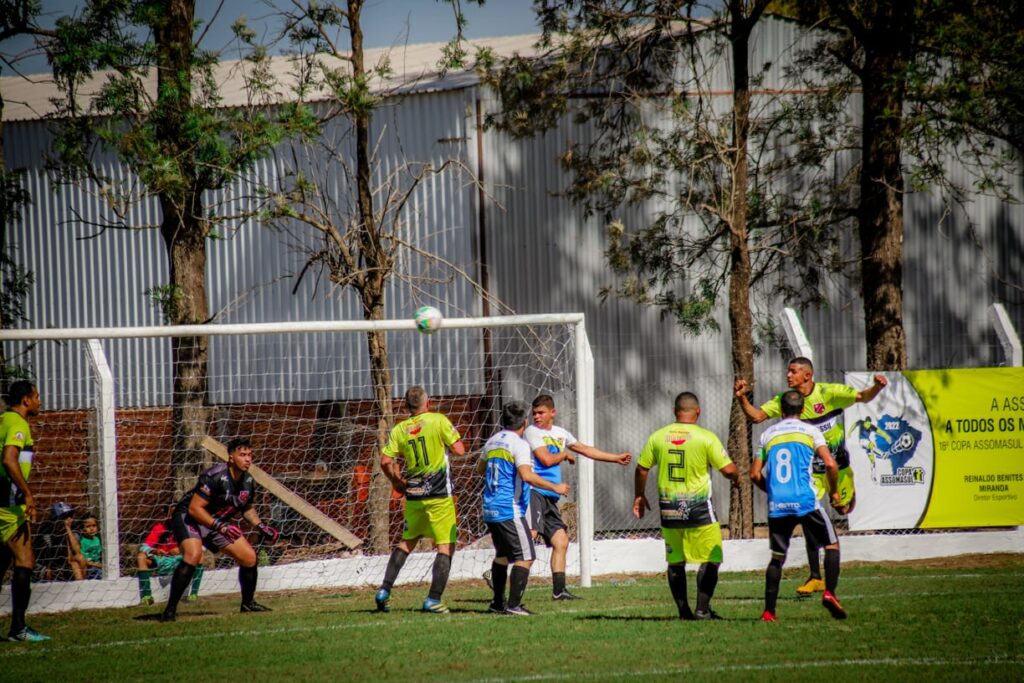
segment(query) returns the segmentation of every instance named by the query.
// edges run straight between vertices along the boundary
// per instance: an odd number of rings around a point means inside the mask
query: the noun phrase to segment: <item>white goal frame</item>
[[[100,511],[104,557],[109,558],[104,564],[103,582],[107,591],[87,591],[89,582],[59,582],[35,584],[30,612],[51,612],[85,608],[128,606],[138,604],[136,577],[120,575],[117,487],[117,445],[114,380],[99,340],[206,336],[273,335],[292,333],[363,333],[373,331],[416,331],[416,322],[411,319],[375,321],[329,321],[96,328],[14,329],[0,330],[0,341],[84,341],[94,386],[96,448],[98,457],[102,506]],[[576,415],[575,435],[584,443],[594,443],[594,362],[582,313],[565,314],[544,314],[444,319],[442,330],[461,329],[488,329],[535,325],[561,325],[573,330]],[[592,583],[594,524],[594,480],[593,461],[580,457],[577,466],[577,544],[580,586],[590,587]],[[212,571],[204,582],[204,594],[237,591],[233,571]],[[334,586],[327,573],[321,568],[312,572],[313,578],[306,587]],[[10,591],[4,591],[0,596],[0,613],[10,612]],[[453,566],[452,579],[479,578],[476,574],[463,576]],[[363,563],[377,564],[387,559],[365,556]],[[322,565],[326,561],[320,560],[310,564]]]

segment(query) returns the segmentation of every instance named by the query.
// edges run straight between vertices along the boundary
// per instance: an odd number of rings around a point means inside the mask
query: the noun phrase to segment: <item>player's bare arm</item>
[[[763,491],[767,491],[765,479],[763,475],[763,462],[760,457],[755,457],[752,462],[749,476],[754,484]]]
[[[720,473],[732,482],[736,483],[739,479],[739,471],[735,463],[731,463],[719,469]]]
[[[858,402],[868,402],[874,399],[888,383],[888,379],[883,374],[874,374],[874,382],[872,386],[864,390],[857,393],[856,400]]]
[[[18,461],[21,449],[17,446],[13,445],[8,445],[3,448],[2,461],[3,466],[7,473],[9,479],[22,493],[24,497],[24,505],[26,509],[26,515],[30,521],[36,522],[36,507],[33,495],[27,483],[22,474],[20,465]]]
[[[767,419],[767,414],[759,408],[753,405],[750,401],[748,395],[751,389],[750,385],[745,379],[737,379],[734,384],[734,390],[735,396],[739,399],[741,407],[744,412],[751,421],[756,424],[760,423]]]
[[[459,458],[465,457],[467,453],[464,443],[461,439],[447,447],[454,457]]]
[[[638,519],[642,519],[646,511],[651,509],[645,495],[647,477],[650,470],[638,465],[635,470],[634,479],[634,492],[633,515]]]
[[[632,460],[632,456],[630,452],[614,453],[609,453],[592,446],[576,442],[567,447],[572,451],[596,461],[610,462],[617,463],[624,466],[629,464]]]
[[[202,525],[209,528],[216,528],[216,521],[212,514],[207,509],[207,501],[197,494],[193,494],[189,504],[188,513],[190,516]]]
[[[552,453],[545,447],[539,447],[533,450],[533,454],[546,468],[560,463],[566,461],[573,465],[575,462],[567,448],[557,453]]]
[[[395,491],[401,494],[405,493],[407,486],[407,481],[402,476],[397,462],[392,458],[383,454],[380,459],[382,472],[391,483]]]
[[[544,479],[535,473],[530,465],[519,465],[518,470],[521,480],[535,487],[555,492],[563,496],[568,495],[570,491],[569,485],[565,483],[553,484]]]

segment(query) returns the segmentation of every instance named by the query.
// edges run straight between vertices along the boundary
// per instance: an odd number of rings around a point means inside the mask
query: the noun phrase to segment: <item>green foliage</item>
[[[145,290],[144,294],[150,299],[151,303],[159,309],[165,324],[172,324],[179,320],[179,317],[183,295],[181,287],[175,284],[169,284],[165,285],[158,285]]]
[[[224,677],[224,652],[232,652],[232,674],[270,680],[511,681],[543,680],[630,681],[698,680],[725,683],[744,681],[910,681],[1019,680],[1023,670],[1020,624],[1024,622],[1024,592],[1021,555],[986,556],[970,555],[927,562],[844,565],[837,593],[851,616],[844,622],[832,621],[817,599],[798,600],[793,591],[806,574],[800,567],[785,570],[775,624],[759,623],[764,591],[764,572],[723,572],[712,603],[722,622],[679,622],[664,576],[596,577],[593,588],[576,590],[584,600],[552,603],[547,573],[534,571],[524,602],[536,615],[523,619],[486,613],[490,592],[480,581],[452,583],[443,596],[453,613],[439,616],[419,613],[426,585],[397,585],[389,614],[373,612],[373,588],[258,593],[257,599],[274,610],[256,615],[239,615],[237,594],[200,597],[198,604],[182,603],[175,624],[160,624],[155,618],[161,606],[30,614],[28,623],[54,639],[44,643],[6,645],[0,654],[6,677],[14,681],[80,680],[84,671],[91,680],[173,680],[184,661],[197,681]],[[693,570],[689,572],[690,605],[697,594]],[[543,642],[544,656],[523,657],[523,652],[535,650]],[[967,616],[970,628],[954,628]],[[769,542],[761,539],[766,564]]]

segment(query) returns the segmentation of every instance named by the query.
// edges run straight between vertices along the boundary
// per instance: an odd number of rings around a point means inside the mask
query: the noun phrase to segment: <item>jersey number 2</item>
[[[678,456],[678,462],[668,461],[668,481],[685,482],[685,453],[683,449],[669,449],[668,452],[671,456]]]

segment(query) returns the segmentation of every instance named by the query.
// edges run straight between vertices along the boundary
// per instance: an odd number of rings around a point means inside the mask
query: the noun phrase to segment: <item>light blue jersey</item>
[[[490,523],[507,521],[526,516],[529,499],[530,487],[521,480],[518,469],[521,465],[533,466],[530,449],[526,442],[514,431],[503,430],[489,438],[484,447],[482,457],[487,463],[483,496],[483,521]]]
[[[820,429],[794,418],[786,418],[769,428],[762,434],[760,442],[761,448],[759,455],[764,464],[763,472],[767,486],[768,517],[803,516],[817,508],[817,493],[812,475],[812,466],[815,450],[821,446],[828,446]]]
[[[554,425],[549,429],[545,430],[530,424],[525,431],[523,437],[529,445],[531,453],[539,448],[546,449],[551,455],[557,455],[576,442],[575,436],[560,426]],[[561,462],[546,467],[537,457],[533,455],[533,467],[536,474],[551,483],[556,485],[562,483]],[[536,489],[539,494],[553,498],[557,500],[560,496],[557,492],[541,489]]]

